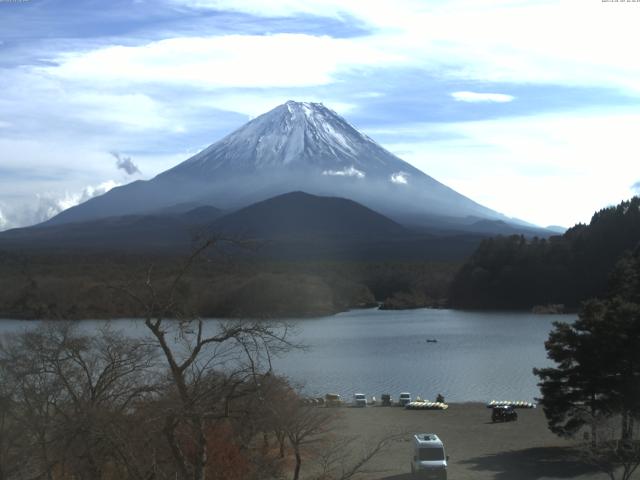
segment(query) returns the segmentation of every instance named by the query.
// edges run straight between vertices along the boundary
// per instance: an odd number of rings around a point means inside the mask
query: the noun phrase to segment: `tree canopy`
[[[634,433],[634,420],[640,416],[640,350],[637,345],[640,340],[640,249],[633,255],[626,256],[619,262],[612,276],[608,295],[602,300],[593,299],[584,303],[577,320],[572,324],[557,322],[545,345],[549,358],[556,362],[556,367],[534,369],[534,373],[540,377],[541,401],[551,430],[559,435],[571,436],[586,426],[590,426],[594,436],[598,419],[615,416],[621,419],[619,431],[621,441],[632,440]]]
[[[594,214],[589,225],[578,224],[561,236],[554,236],[547,239],[534,238],[529,240],[522,236],[498,237],[484,240],[456,276],[451,289],[451,301],[454,306],[465,308],[531,308],[537,305],[562,304],[571,309],[577,309],[584,299],[606,295],[608,277],[619,259],[627,252],[633,250],[640,243],[640,197],[635,197],[630,200],[602,210]]]

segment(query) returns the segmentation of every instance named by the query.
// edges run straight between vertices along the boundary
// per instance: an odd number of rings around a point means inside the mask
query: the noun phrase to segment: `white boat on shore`
[[[405,408],[411,410],[446,410],[449,406],[445,403],[441,402],[419,401],[413,401],[404,406]]]
[[[496,406],[510,406],[514,408],[521,408],[532,409],[538,407],[535,403],[524,401],[503,401],[493,400],[487,404],[487,408],[492,408]]]

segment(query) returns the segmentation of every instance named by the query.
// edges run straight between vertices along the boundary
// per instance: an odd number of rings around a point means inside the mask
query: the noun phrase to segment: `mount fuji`
[[[515,224],[519,223],[477,203],[446,186],[394,155],[360,132],[343,118],[322,104],[289,101],[251,121],[189,159],[147,181],[138,181],[113,189],[107,193],[65,211],[48,221],[46,225],[57,225],[116,216],[151,213],[184,205],[210,205],[226,210],[234,210],[290,191],[303,191],[311,194],[347,198],[360,203],[402,224],[470,227],[478,223]]]

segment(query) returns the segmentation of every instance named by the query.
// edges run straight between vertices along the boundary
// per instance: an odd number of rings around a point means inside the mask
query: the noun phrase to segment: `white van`
[[[423,433],[414,435],[414,449],[411,464],[411,470],[413,478],[429,479],[446,480],[447,476],[447,466],[448,458],[445,454],[444,445],[437,435],[432,433]]]
[[[401,406],[405,406],[410,403],[411,403],[412,400],[411,393],[407,392],[401,392],[399,396],[399,405]]]
[[[354,396],[354,406],[359,407],[366,407],[367,405],[366,395],[361,393],[355,393]]]

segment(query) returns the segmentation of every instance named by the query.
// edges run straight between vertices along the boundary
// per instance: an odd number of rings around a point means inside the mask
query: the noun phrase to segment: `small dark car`
[[[392,404],[391,394],[386,393],[381,395],[381,402],[382,406],[391,406]]]
[[[518,417],[517,413],[513,407],[509,405],[505,405],[501,406],[494,406],[492,409],[492,417],[491,415],[492,422],[499,422],[516,421]]]

